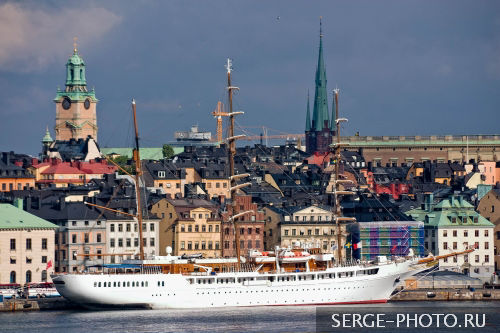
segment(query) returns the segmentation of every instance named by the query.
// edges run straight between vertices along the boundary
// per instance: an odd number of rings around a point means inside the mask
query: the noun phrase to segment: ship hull
[[[320,272],[309,272],[270,274],[248,273],[223,273],[215,275],[198,276],[175,274],[77,274],[55,275],[52,278],[59,293],[72,302],[91,308],[146,308],[150,309],[171,308],[195,308],[218,307],[313,305],[379,303],[386,302],[401,279],[414,274],[409,268],[409,261],[398,264],[390,264],[376,267],[377,274],[366,274],[366,272],[374,272],[362,267],[335,268]]]

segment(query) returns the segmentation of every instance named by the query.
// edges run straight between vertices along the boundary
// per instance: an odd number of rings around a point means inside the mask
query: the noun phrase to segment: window
[[[288,236],[289,232],[289,230],[287,229],[284,230],[284,235],[287,236]]]
[[[147,238],[143,238],[143,247],[146,247],[147,245]]]
[[[453,249],[456,250],[457,248],[457,242],[453,242]]]
[[[16,239],[10,239],[10,249],[11,251],[16,250]]]
[[[443,244],[443,248],[444,250],[448,249],[448,245],[447,242],[444,242]]]
[[[110,232],[114,232],[115,230],[115,225],[114,224],[110,224]]]
[[[251,249],[252,247],[252,240],[248,240],[248,249]]]
[[[312,229],[308,229],[307,231],[307,235],[310,236],[312,235]]]
[[[224,243],[224,247],[225,249],[229,249],[229,241],[225,241]]]
[[[194,249],[197,250],[199,249],[199,242],[195,242],[194,245]]]
[[[72,243],[76,243],[77,241],[77,235],[76,234],[72,234]]]
[[[127,238],[126,241],[126,247],[131,247],[131,238]]]
[[[31,238],[27,238],[26,241],[26,250],[31,250],[32,248],[32,240]]]
[[[479,237],[479,230],[475,230],[475,237]]]
[[[484,249],[489,249],[489,242],[485,242],[484,247]]]
[[[252,233],[252,228],[248,228],[248,235],[251,235]]]
[[[12,257],[10,259],[10,264],[16,264],[16,258]]]
[[[46,250],[47,248],[47,238],[42,238],[42,250]]]
[[[150,223],[150,231],[155,231],[155,227],[154,223]]]
[[[98,233],[96,236],[96,242],[100,243],[102,240],[101,233]]]
[[[213,243],[214,242],[210,241],[208,243],[208,249],[211,249],[209,250],[213,249]]]
[[[216,225],[215,228],[215,232],[218,233],[219,233],[219,225]]]
[[[32,262],[32,258],[30,257],[26,257],[26,262],[27,264],[31,264]]]
[[[190,225],[188,225],[188,232],[192,232],[192,226]]]
[[[41,274],[41,278],[42,282],[47,282],[47,271],[45,270],[43,270]]]
[[[42,264],[43,263],[47,263],[47,256],[42,256],[41,259]]]
[[[489,255],[485,255],[485,258],[484,260],[487,264],[489,261]]]
[[[142,230],[143,232],[147,231],[147,225],[148,224],[144,223],[142,225]]]
[[[99,254],[102,254],[102,250],[100,249],[97,250],[98,257],[97,255],[97,259],[102,259],[102,256]]]
[[[456,217],[452,217],[452,223],[456,223]]]
[[[457,230],[453,230],[453,237],[457,237]]]
[[[77,252],[76,251],[72,251],[72,260],[77,260]]]
[[[111,239],[110,240],[110,247],[113,248],[115,247],[115,239],[113,238]]]
[[[225,235],[229,235],[229,228],[225,228],[224,231]]]
[[[185,226],[183,223],[181,226],[181,232],[185,232]]]
[[[484,236],[487,237],[489,236],[489,234],[488,230],[484,230]]]
[[[204,225],[202,225],[202,232],[206,232],[206,226]]]
[[[132,224],[128,223],[126,225],[126,230],[127,232],[131,232],[131,225]]]
[[[216,242],[215,243],[215,249],[218,250],[220,249],[220,245],[218,241]]]
[[[195,232],[199,232],[199,225],[195,225],[195,229],[194,227]]]
[[[27,270],[26,273],[26,283],[30,283],[32,280],[32,274],[31,270]]]
[[[319,235],[320,230],[318,228],[316,229],[315,230],[315,235]]]
[[[208,232],[212,232],[213,230],[213,226],[211,225],[209,225],[208,230]]]
[[[121,224],[118,224],[118,230],[119,232],[123,232],[123,224],[119,223]]]
[[[119,238],[118,241],[118,247],[123,247],[123,238]]]
[[[138,238],[134,238],[134,247],[138,247],[139,245],[139,239]]]
[[[206,241],[202,241],[201,244],[201,249],[204,250],[206,249]]]
[[[240,235],[243,235],[244,233],[244,228],[240,228]]]
[[[443,237],[447,237],[447,230],[443,230]]]
[[[240,240],[240,250],[243,249],[244,249],[244,240]]]
[[[478,223],[478,217],[474,217],[474,220],[473,218],[474,223]]]
[[[88,220],[84,222],[84,225],[87,226],[89,225],[89,221]]]
[[[481,262],[480,261],[479,255],[475,255],[475,262],[477,263]]]
[[[181,241],[180,248],[182,250],[186,249],[185,248],[185,241]]]
[[[260,247],[260,240],[256,240],[255,242],[255,246],[258,250]]]
[[[150,238],[150,246],[153,247],[155,246],[155,238]]]
[[[89,235],[90,234],[86,233],[84,235],[84,242],[87,243],[89,242]]]
[[[216,184],[216,188],[220,188],[220,184],[218,181]]]
[[[463,235],[465,236],[463,237],[468,237],[468,230],[464,230]]]
[[[188,245],[187,249],[190,250],[192,250],[192,242],[190,241],[188,241]]]
[[[292,229],[292,236],[296,236],[296,229]]]

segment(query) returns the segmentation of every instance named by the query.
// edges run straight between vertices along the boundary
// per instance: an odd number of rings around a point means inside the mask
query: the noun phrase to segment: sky
[[[340,88],[340,115],[349,119],[342,132],[348,135],[430,135],[500,134],[500,1],[374,1],[370,0],[332,1],[257,0],[253,1],[181,1],[59,1],[0,1],[0,150],[38,155],[47,125],[54,138],[55,112],[54,98],[58,87],[64,88],[65,64],[73,49],[73,38],[77,36],[79,53],[85,61],[88,88],[95,88],[97,98],[98,140],[101,147],[122,147],[132,145],[131,99],[136,98],[141,145],[154,147],[173,140],[173,132],[188,129],[194,124],[215,134],[216,121],[211,114],[218,101],[227,101],[225,61],[229,56],[233,61],[232,83],[241,89],[234,95],[234,109],[246,112],[237,118],[237,132],[259,135],[263,126],[270,128],[269,134],[304,133],[307,90],[313,96],[319,41],[319,17],[322,15],[324,55],[327,73],[330,108],[333,88]]]

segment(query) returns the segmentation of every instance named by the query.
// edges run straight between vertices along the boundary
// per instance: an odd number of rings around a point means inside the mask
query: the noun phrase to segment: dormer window
[[[165,178],[165,171],[158,171],[158,177],[161,178]]]

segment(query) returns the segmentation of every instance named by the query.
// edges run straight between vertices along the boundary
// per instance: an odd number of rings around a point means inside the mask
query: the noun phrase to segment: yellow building
[[[184,255],[200,254],[204,257],[221,257],[221,221],[220,216],[217,212],[217,208],[212,202],[200,199],[176,199],[164,198],[152,205],[151,211],[161,218],[159,234],[160,255],[166,255],[166,247],[169,246],[173,248],[173,255]]]

